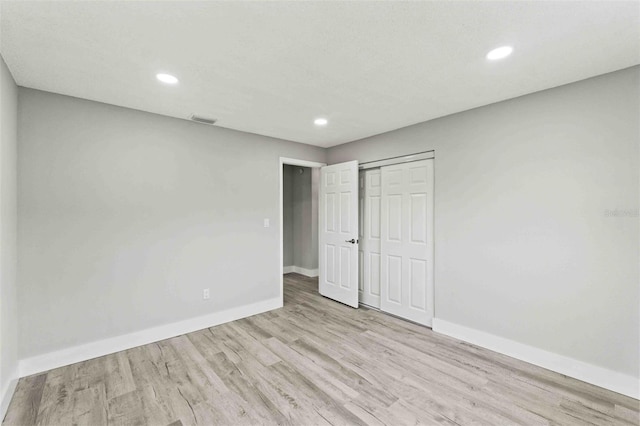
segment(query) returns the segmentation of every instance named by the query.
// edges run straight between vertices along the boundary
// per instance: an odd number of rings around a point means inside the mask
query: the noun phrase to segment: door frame
[[[411,162],[428,159],[435,159],[435,151],[431,150],[418,153],[389,158],[361,163],[359,165],[359,170],[364,170],[374,168],[379,168],[384,166],[393,165],[409,162]]]
[[[283,249],[284,251],[283,240],[283,200],[283,165],[289,165],[313,168],[318,168],[328,165],[325,163],[317,162],[313,161],[283,157],[279,157],[279,205],[278,209],[279,213],[279,271],[280,293],[281,307],[284,306],[284,269],[283,260],[284,256]]]

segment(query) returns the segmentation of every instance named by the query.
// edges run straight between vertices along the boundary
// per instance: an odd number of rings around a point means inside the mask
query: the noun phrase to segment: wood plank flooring
[[[24,378],[20,380],[3,425],[241,425],[250,424],[337,425],[480,424],[484,425],[541,424],[581,425],[639,425],[639,401],[434,333],[429,329],[365,308],[356,310],[318,296],[317,280],[290,273],[285,276],[285,308]]]

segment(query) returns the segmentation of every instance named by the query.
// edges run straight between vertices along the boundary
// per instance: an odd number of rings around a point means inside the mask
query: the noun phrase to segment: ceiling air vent
[[[218,120],[214,119],[205,117],[196,115],[197,114],[193,114],[190,116],[190,120],[200,123],[209,125],[213,125]]]

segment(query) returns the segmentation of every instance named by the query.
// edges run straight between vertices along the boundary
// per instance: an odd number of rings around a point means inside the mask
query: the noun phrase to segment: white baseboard
[[[481,331],[463,326],[440,319],[433,318],[433,331],[500,353],[547,369],[636,399],[640,399],[640,382],[638,378],[544,350]]]
[[[14,379],[11,379],[2,390],[0,394],[0,424],[3,421],[15,390],[18,382],[17,373]]]
[[[309,277],[313,278],[318,277],[319,273],[318,269],[308,269],[296,266],[287,266],[283,267],[283,274],[292,273],[296,273]]]
[[[162,340],[247,317],[282,307],[282,298],[278,297],[252,304],[238,307],[190,319],[155,327],[132,333],[85,344],[56,351],[20,360],[19,365],[20,378],[52,369],[121,351],[135,347]]]

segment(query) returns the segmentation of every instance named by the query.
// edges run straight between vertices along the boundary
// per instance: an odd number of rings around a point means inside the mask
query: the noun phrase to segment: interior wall
[[[283,224],[284,253],[283,266],[294,266],[311,270],[317,269],[318,265],[317,228],[317,187],[319,176],[319,169],[289,165],[284,165],[283,184]]]
[[[3,418],[10,399],[10,390],[15,384],[18,374],[18,320],[16,271],[17,259],[17,127],[18,89],[1,55],[0,58],[0,419]]]
[[[435,149],[435,317],[633,376],[639,376],[640,343],[639,248],[639,107],[640,67],[635,67],[412,126],[328,149],[329,164],[356,159],[363,162],[426,151]]]
[[[18,214],[20,346],[19,355],[23,358],[275,298],[280,296],[279,235],[279,157],[288,157],[326,163],[325,149],[201,124],[35,90],[19,88]],[[210,288],[211,298],[203,301],[203,288]],[[263,218],[270,218],[271,228],[263,228]]]
[[[311,168],[303,167],[297,167],[294,176],[293,199],[294,199],[293,212],[294,242],[294,265],[306,269],[317,269],[317,248],[313,244],[313,228],[312,223],[313,219],[312,208],[312,177]],[[301,169],[304,173],[298,173]]]
[[[310,168],[311,180],[311,249],[308,262],[308,268],[313,270],[318,269],[319,255],[318,229],[319,219],[318,215],[319,203],[320,168]]]
[[[293,214],[293,208],[294,202],[293,198],[294,174],[295,170],[291,166],[283,165],[283,248],[283,266],[286,267],[295,265],[294,260],[294,237]]]

